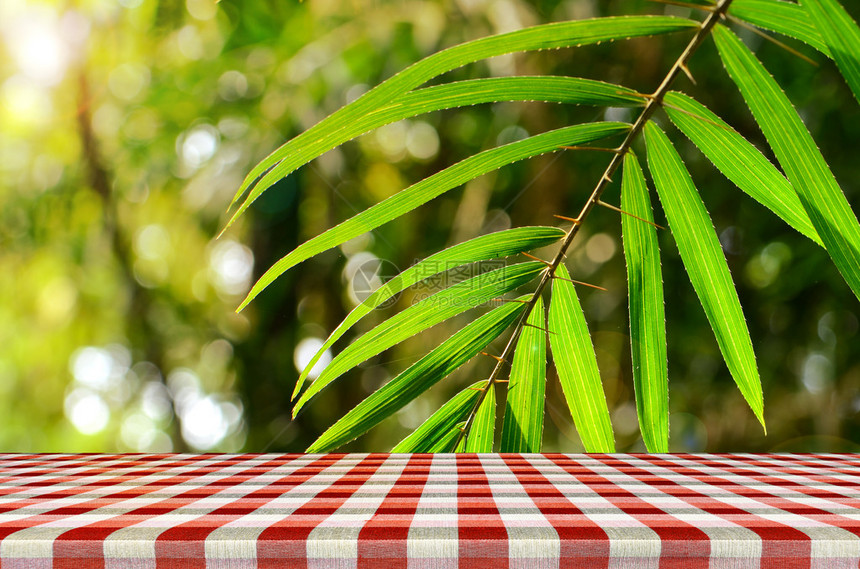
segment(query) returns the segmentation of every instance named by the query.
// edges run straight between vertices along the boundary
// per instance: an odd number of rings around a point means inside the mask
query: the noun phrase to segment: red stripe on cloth
[[[591,488],[615,507],[641,522],[657,534],[661,541],[660,568],[675,568],[675,560],[681,559],[683,563],[676,566],[686,569],[707,569],[709,565],[710,543],[708,535],[694,525],[684,522],[654,506],[605,477],[565,455],[547,455],[554,463]],[[605,460],[608,455],[591,454],[587,457],[600,461]]]
[[[608,567],[610,556],[610,544],[608,535],[601,527],[590,519],[526,458],[518,454],[506,454],[501,456],[541,513],[549,522],[560,538],[560,552],[559,569],[577,569],[585,566],[596,569]]]
[[[207,513],[201,513],[194,519],[167,529],[158,536],[155,543],[155,551],[158,569],[205,569],[207,562],[205,548],[205,539],[215,530],[238,518],[254,511],[278,496],[272,489],[282,486],[293,487],[320,470],[320,464],[313,463],[291,473],[255,492],[249,492],[237,498],[243,505],[239,505],[235,501],[216,508]],[[199,494],[196,499],[213,497],[218,492],[234,487],[286,464],[279,457],[261,464],[256,464],[238,473],[221,478],[206,486],[218,490],[200,493],[200,489],[194,489],[193,493]],[[178,503],[180,507],[190,506],[194,499]],[[183,500],[183,494],[169,500]],[[324,461],[327,466],[330,461]]]
[[[856,521],[814,506],[806,505],[791,500],[785,497],[794,493],[825,500],[837,505],[860,509],[860,500],[836,491],[818,486],[813,487],[808,483],[823,484],[836,487],[845,487],[856,494],[860,484],[860,472],[847,470],[840,475],[853,477],[853,480],[844,480],[823,474],[814,474],[801,469],[778,468],[774,469],[771,463],[760,460],[749,461],[750,467],[729,466],[725,463],[698,461],[695,456],[685,456],[671,457],[657,463],[650,457],[643,455],[643,460],[665,467],[675,465],[674,471],[681,472],[694,479],[706,482],[711,485],[732,486],[732,492],[786,512],[816,519],[813,515],[826,516],[828,525],[837,525],[832,522],[843,521],[856,530],[857,525]],[[702,471],[689,465],[677,464],[674,459],[681,459],[691,462],[697,466],[708,466],[719,471]],[[786,479],[764,470],[775,470],[780,474],[808,479],[809,482]],[[757,486],[748,485],[742,481],[728,478],[728,475],[747,478],[757,483]],[[817,466],[810,460],[806,465],[812,467]],[[768,492],[762,485],[774,489]],[[735,460],[735,456],[726,459]]]
[[[457,476],[458,528],[460,566],[469,569],[503,569],[508,567],[508,534],[495,503],[488,478],[480,461],[475,454],[456,454]]]
[[[338,479],[332,481],[330,485],[316,494],[312,500],[293,511],[290,515],[266,527],[257,538],[257,566],[260,569],[292,567],[307,567],[307,556],[306,541],[312,530],[337,510],[378,469],[388,456],[384,454],[370,454]],[[332,465],[344,455],[325,455]]]
[[[696,485],[683,484],[655,474],[648,470],[629,463],[618,457],[610,457],[601,461],[608,465],[621,463],[624,472],[649,485],[657,487],[667,494],[683,500],[699,510],[718,517],[757,534],[761,540],[762,549],[761,558],[779,562],[780,569],[809,569],[811,554],[810,536],[790,526],[764,518],[695,490]],[[696,470],[662,460],[658,465],[674,472],[702,482],[712,487],[732,486],[732,483],[720,484],[715,483],[721,479],[711,476],[703,476]],[[654,464],[649,455],[644,455],[636,458]]]
[[[765,455],[760,458],[727,456],[725,460],[737,461],[745,463],[744,467],[734,466],[724,469],[725,463],[707,464],[709,466],[772,485],[786,488],[809,496],[823,499],[860,510],[860,498],[856,498],[856,490],[860,484],[860,475],[857,468],[860,464],[855,457],[854,468],[832,467],[820,463],[824,461],[810,458],[804,461],[794,460],[789,461],[792,466],[783,467],[775,465],[769,460],[763,459],[782,460],[786,458],[782,455]],[[765,469],[782,475],[803,478],[810,482],[788,480],[771,473],[764,473]],[[834,488],[811,487],[810,483],[825,484]],[[677,458],[695,461],[695,457],[683,456]],[[854,496],[846,495],[851,492]]]
[[[72,496],[81,495],[100,487],[113,486],[139,479],[159,470],[130,473],[123,473],[107,478],[97,478],[80,485],[38,495],[32,498],[14,501],[8,504],[10,511]],[[59,507],[11,522],[0,522],[0,542],[10,535],[20,530],[41,525],[48,522],[56,520],[58,516],[72,515],[66,507]],[[141,495],[143,486],[134,486],[130,488],[113,494],[99,495],[74,507],[74,514],[83,514],[127,498]],[[102,474],[108,474],[122,468],[127,468],[129,464],[134,465],[137,461],[125,461],[120,465],[110,468],[95,468],[80,474],[80,478]],[[28,483],[28,487],[38,487],[72,481],[74,477],[54,476],[44,484]],[[91,457],[88,462],[101,463],[108,458],[117,459],[116,455]],[[57,469],[50,469],[51,474],[57,474]],[[81,467],[77,463],[74,468]]]
[[[124,456],[112,455],[94,457],[87,457],[86,462],[78,461],[68,465],[45,463],[45,470],[36,470],[11,473],[0,478],[0,497],[9,496],[20,492],[23,487],[28,489],[43,487],[49,488],[58,484],[71,484],[80,485],[83,480],[115,472],[119,467],[128,468],[136,465],[140,461],[134,460],[126,460]],[[101,479],[95,478],[87,484],[90,488],[113,485],[118,479],[132,480],[146,474],[141,472],[131,475],[127,473],[118,475],[111,479]],[[39,495],[39,500],[60,498],[80,493],[74,488],[62,488],[62,489]],[[5,503],[3,507],[15,509],[33,503],[33,499],[23,499],[18,501]],[[95,466],[99,463],[120,460],[120,464],[109,466]],[[18,480],[32,478],[32,480],[25,482]],[[8,483],[22,485],[4,486]],[[65,473],[59,477],[57,473]],[[39,461],[40,467],[43,461]],[[45,479],[39,480],[40,476]]]
[[[81,569],[80,560],[73,554],[88,543],[98,544],[100,558],[104,540],[116,531],[151,519],[155,516],[169,513],[215,494],[220,490],[235,486],[298,459],[303,455],[280,455],[264,463],[253,464],[230,476],[217,476],[227,467],[236,465],[260,455],[229,456],[220,461],[201,465],[193,470],[183,472],[142,485],[150,493],[198,478],[202,480],[210,479],[206,484],[140,507],[106,520],[70,530],[61,535],[54,544],[55,568]],[[221,514],[230,515],[243,515],[248,506],[237,507],[227,504],[223,510],[201,514],[199,518],[179,528],[167,528],[168,541],[161,541],[162,533],[154,544],[157,566],[163,568],[205,566],[205,537],[212,531],[230,520],[223,518],[207,517]],[[270,500],[279,495],[272,485],[258,491],[245,503],[258,505],[261,498]],[[305,479],[325,468],[332,461],[324,459],[306,468]],[[293,473],[277,481],[279,485],[299,484],[302,479]],[[166,464],[173,469],[177,464],[190,466],[199,461],[184,459]],[[104,567],[103,561],[90,561],[85,567]],[[129,488],[130,497],[140,497],[142,493]],[[200,458],[212,458],[212,454]]]
[[[360,531],[358,539],[358,569],[404,569],[408,568],[407,551],[407,542],[410,528],[421,497],[429,477],[432,455],[416,455],[409,456],[406,466],[393,487],[378,508],[372,517]]]
[[[210,494],[206,489],[194,488],[151,504],[113,515],[108,519],[68,530],[57,537],[53,543],[54,569],[80,569],[79,552],[92,550],[94,556],[97,547],[99,560],[92,559],[87,565],[87,569],[99,569],[104,567],[103,552],[103,541],[119,529],[131,526],[154,516],[174,511]],[[236,464],[235,456],[228,458],[187,471],[179,472],[171,476],[108,495],[101,499],[89,501],[80,506],[87,512],[92,512],[101,507],[109,505],[117,505],[123,500],[134,498],[198,478],[205,480],[206,475],[215,472],[224,467]],[[183,464],[191,465],[195,462],[177,461],[165,464],[165,471]],[[208,482],[204,487],[224,483],[226,477]],[[139,471],[151,475],[153,470],[147,469]],[[210,459],[213,455],[201,456],[200,460]],[[234,483],[240,482],[248,477],[238,477]],[[143,476],[136,473],[132,478],[139,479]]]
[[[841,503],[846,496],[820,489],[814,492],[803,484],[766,474],[760,470],[737,468],[732,469],[735,475],[750,476],[760,485],[753,487],[711,472],[705,473],[689,467],[682,467],[677,470],[693,479],[726,489],[740,496],[751,499],[778,510],[807,518],[828,526],[837,527],[860,537],[860,521],[809,505],[800,504],[776,493],[778,488],[787,488],[796,492]],[[769,521],[759,515],[751,515],[741,508],[731,512],[710,512],[718,515],[729,514],[741,515],[757,524],[757,528],[749,527],[760,534],[763,542],[762,558],[773,558],[783,569],[805,568],[811,565],[811,536],[790,525]],[[666,460],[655,463],[652,457],[645,455],[643,459],[667,468]],[[860,488],[860,477],[855,470],[852,474],[857,478],[853,488]],[[815,481],[821,483],[829,483],[828,477],[816,476]],[[686,460],[696,461],[694,457],[682,457]],[[774,491],[767,491],[765,487],[774,487]],[[842,483],[847,481],[836,480]]]

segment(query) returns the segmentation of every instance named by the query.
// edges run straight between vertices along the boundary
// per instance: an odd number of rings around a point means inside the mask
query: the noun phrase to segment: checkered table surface
[[[296,455],[0,455],[0,568],[249,568],[253,567],[412,568],[676,567],[691,568],[857,568],[860,561],[860,455],[496,455],[388,455],[384,454]]]

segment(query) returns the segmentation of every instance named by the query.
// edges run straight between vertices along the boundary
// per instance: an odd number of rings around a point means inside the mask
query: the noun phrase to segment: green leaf
[[[846,81],[858,101],[860,101],[860,29],[845,9],[835,0],[803,0],[802,5],[829,47],[833,58]]]
[[[379,306],[395,295],[417,283],[432,276],[459,266],[479,261],[501,258],[549,245],[561,239],[566,233],[558,228],[537,226],[516,228],[481,236],[449,248],[428,257],[388,281],[352,310],[340,325],[335,329],[305,368],[297,381],[292,397],[295,399],[309,373],[326,351],[356,323]]]
[[[550,344],[565,398],[581,440],[587,452],[615,452],[614,440],[606,401],[601,382],[594,350],[584,316],[573,283],[568,280],[570,276],[563,262],[557,268],[557,278],[553,280],[549,317],[549,330]]]
[[[762,390],[750,336],[722,249],[711,220],[683,162],[666,136],[654,123],[648,123],[645,128],[648,164],[672,233],[675,238],[684,265],[713,330],[721,351],[734,380],[756,416],[764,427]]]
[[[384,224],[410,211],[448,191],[472,179],[501,167],[523,159],[558,150],[560,146],[581,144],[623,132],[630,127],[625,123],[602,122],[561,128],[476,154],[433,175],[407,188],[304,243],[274,264],[256,283],[238,309],[242,310],[254,297],[282,273],[299,263],[315,255],[332,248]]]
[[[729,14],[756,26],[782,34],[804,42],[829,57],[831,56],[830,50],[804,8],[796,4],[777,0],[734,0],[728,10]]]
[[[773,78],[743,43],[728,29],[718,26],[714,31],[717,47],[727,70],[739,89],[801,201],[834,263],[856,296],[860,299],[860,228],[856,217],[814,141],[791,103]]]
[[[420,89],[404,94],[384,107],[377,109],[346,125],[329,136],[308,141],[302,144],[299,138],[294,139],[282,147],[285,156],[275,169],[265,174],[259,182],[257,187],[269,187],[301,166],[324,153],[352,139],[381,126],[421,114],[457,107],[503,101],[536,101],[586,105],[635,106],[644,104],[645,99],[634,90],[621,86],[587,79],[568,77],[538,77],[506,77],[461,81]]]
[[[775,168],[761,152],[706,107],[682,93],[669,92],[664,99],[666,112],[673,122],[707,157],[723,174],[743,191],[772,211],[799,232],[821,245],[821,240],[794,189],[779,170]]]
[[[602,18],[541,25],[472,41],[440,51],[410,66],[366,93],[279,148],[258,164],[246,177],[233,200],[231,206],[250,189],[250,193],[228,223],[228,228],[263,191],[310,159],[350,138],[342,138],[339,131],[392,102],[399,96],[446,72],[483,59],[514,52],[580,46],[635,37],[654,35],[698,28],[698,22],[680,18],[657,16],[635,16]],[[317,145],[316,150],[300,162],[285,161],[298,150],[312,144]]]
[[[381,126],[418,115],[451,108],[503,101],[535,101],[571,104],[617,106],[625,107],[643,105],[645,98],[634,90],[622,86],[586,79],[570,77],[538,76],[526,77],[506,77],[460,81],[421,89],[406,93],[384,106],[360,117],[327,136],[306,141],[302,137],[298,137],[285,144],[279,152],[283,153],[283,158],[276,168],[265,174],[258,183],[258,187],[269,187],[279,180],[320,155],[344,143]]]
[[[457,283],[413,305],[378,325],[359,338],[337,355],[302,395],[293,410],[293,416],[314,396],[330,383],[355,366],[420,332],[467,310],[474,308],[515,289],[533,279],[545,268],[540,262],[527,262],[500,268]]]
[[[506,101],[534,101],[603,106],[643,106],[646,99],[635,90],[619,85],[582,78],[559,76],[519,76],[478,79],[454,82],[415,90],[404,94],[392,102],[369,115],[362,123],[367,121],[362,132],[402,119],[434,111],[478,104]]]
[[[515,351],[508,386],[501,440],[501,452],[536,453],[541,451],[544,414],[544,406],[546,375],[546,336],[544,331],[546,324],[543,300],[539,297],[527,320],[528,326],[523,326]]]
[[[624,251],[627,268],[632,362],[635,397],[640,428],[648,452],[668,453],[668,377],[663,285],[658,241],[655,227],[625,214],[622,218],[622,228]],[[624,159],[621,199],[621,209],[644,220],[653,221],[650,199],[643,174],[637,158],[629,152]]]
[[[475,404],[479,395],[479,389],[485,385],[487,381],[478,381],[458,393],[444,404],[417,428],[392,449],[390,453],[414,453],[445,452],[449,451],[455,437],[459,435],[458,425],[465,425],[465,419]],[[436,450],[440,448],[448,450]]]
[[[454,371],[482,350],[517,320],[525,306],[518,302],[509,302],[477,319],[456,333],[414,364],[366,398],[329,428],[307,449],[308,453],[328,452],[360,436]]]
[[[455,425],[446,432],[444,434],[428,451],[428,453],[447,453],[452,452],[452,447],[464,428],[465,428],[465,421]],[[455,452],[464,452],[462,448],[465,440],[461,438],[458,448]]]
[[[469,431],[466,435],[465,452],[474,453],[493,453],[494,434],[496,407],[495,389],[493,385],[486,386],[484,381],[487,391],[477,411]]]

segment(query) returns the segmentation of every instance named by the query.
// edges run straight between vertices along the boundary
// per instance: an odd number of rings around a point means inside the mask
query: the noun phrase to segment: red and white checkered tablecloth
[[[0,568],[249,568],[253,567],[372,568],[666,568],[857,568],[860,561],[860,455],[560,455],[396,455],[378,454],[286,455],[0,455]]]

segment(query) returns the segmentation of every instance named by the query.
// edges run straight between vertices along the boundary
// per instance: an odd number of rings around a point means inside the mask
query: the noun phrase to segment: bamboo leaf
[[[494,434],[496,407],[495,389],[493,385],[486,386],[484,381],[487,391],[477,411],[474,419],[469,431],[466,436],[464,451],[471,453],[493,453]]]
[[[402,95],[387,105],[375,111],[367,117],[363,132],[391,122],[434,111],[501,101],[533,101],[588,105],[635,106],[644,106],[645,98],[635,90],[619,85],[589,79],[561,76],[515,76],[458,81],[415,90]]]
[[[587,326],[574,286],[569,280],[570,276],[564,264],[559,264],[556,274],[562,278],[553,280],[549,317],[550,344],[564,394],[578,433],[587,452],[615,452],[614,440],[605,397],[597,365],[596,357]]]
[[[540,262],[526,262],[497,269],[457,283],[413,305],[385,321],[363,335],[337,355],[299,399],[293,410],[293,417],[317,393],[348,370],[410,337],[445,320],[513,290],[535,278],[545,267]]]
[[[523,326],[515,351],[508,386],[501,440],[501,452],[530,453],[540,452],[542,443],[546,373],[546,336],[544,331],[546,323],[543,301],[539,296],[527,320],[528,326]]]
[[[239,312],[261,291],[282,273],[299,263],[315,255],[332,248],[384,224],[410,211],[448,191],[472,179],[517,161],[557,150],[561,146],[585,143],[623,132],[630,127],[623,123],[605,122],[579,125],[558,129],[485,151],[468,158],[420,181],[304,243],[279,260],[258,280],[239,307]]]
[[[664,301],[660,255],[655,227],[625,214],[622,218],[623,243],[627,269],[631,343],[634,389],[640,430],[648,452],[668,453],[668,380]],[[621,200],[621,209],[647,221],[653,221],[650,199],[643,174],[637,158],[629,152],[624,159]]]
[[[796,4],[779,0],[734,0],[728,10],[729,14],[756,26],[788,36],[803,42],[831,58],[831,52],[815,25],[811,21],[808,13],[803,7]]]
[[[771,75],[742,42],[728,29],[719,26],[713,31],[720,55],[729,74],[738,87],[802,203],[834,263],[856,296],[860,299],[860,227],[856,217],[814,141],[791,103]]]
[[[536,76],[532,77],[503,77],[460,81],[415,90],[401,95],[389,103],[359,117],[326,136],[308,140],[302,135],[288,142],[278,151],[282,156],[281,161],[269,171],[263,174],[254,190],[271,187],[275,183],[315,158],[336,147],[381,126],[418,115],[451,108],[504,101],[534,101],[570,104],[618,106],[625,107],[642,105],[646,99],[635,91],[626,87],[593,80],[570,77]],[[233,216],[238,217],[241,211]]]
[[[429,417],[416,429],[394,447],[391,453],[414,453],[447,452],[439,448],[450,450],[453,443],[453,438],[459,435],[458,425],[465,425],[465,419],[477,400],[480,389],[487,381],[479,381],[464,389],[451,398]]]
[[[802,0],[802,5],[827,44],[838,67],[857,100],[860,101],[860,29],[845,9],[835,0]]]
[[[564,236],[565,232],[559,228],[537,226],[516,228],[481,236],[449,248],[430,256],[401,273],[384,284],[350,312],[341,324],[335,329],[305,368],[299,378],[293,392],[292,398],[295,399],[308,375],[325,352],[358,321],[395,295],[419,282],[432,276],[459,266],[479,261],[501,258],[542,247],[556,242]]]
[[[624,107],[642,105],[646,99],[634,90],[621,86],[587,79],[568,77],[538,77],[508,77],[468,80],[419,89],[402,95],[387,105],[368,113],[326,137],[308,141],[301,145],[293,144],[299,139],[294,139],[285,145],[285,152],[289,152],[277,166],[264,174],[256,186],[261,188],[270,187],[284,177],[320,155],[354,138],[381,126],[421,114],[464,106],[503,101],[535,101],[571,104],[619,106]]]
[[[472,322],[449,338],[428,354],[365,399],[328,429],[307,449],[308,453],[328,452],[360,436],[458,368],[470,359],[513,324],[523,311],[525,305],[518,303],[506,303]]]
[[[654,123],[645,126],[645,134],[649,167],[671,230],[677,244],[683,263],[713,330],[727,366],[740,390],[758,419],[764,427],[762,390],[750,336],[722,249],[711,220],[683,162],[666,136]]]
[[[279,148],[253,168],[243,182],[230,205],[235,204],[250,188],[250,193],[229,221],[228,228],[263,191],[307,161],[351,138],[342,138],[339,132],[369,114],[394,101],[397,97],[446,72],[486,58],[515,52],[580,46],[628,38],[662,34],[698,28],[698,22],[680,18],[657,16],[634,16],[602,18],[541,25],[472,41],[440,51],[410,66],[366,93]],[[298,150],[312,144],[317,145],[313,153],[299,161],[286,161]],[[265,175],[265,181],[259,179]]]
[[[465,427],[465,421],[455,425],[446,432],[428,451],[430,453],[447,453],[452,452],[452,447],[462,431]],[[455,452],[464,452],[462,448],[464,444],[462,438]]]
[[[707,157],[723,174],[743,191],[772,211],[799,232],[821,245],[821,240],[794,189],[788,181],[768,160],[761,152],[706,107],[682,93],[669,92],[664,99],[666,111],[671,120]]]

